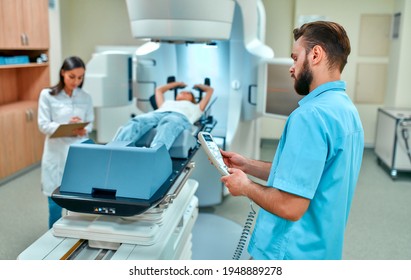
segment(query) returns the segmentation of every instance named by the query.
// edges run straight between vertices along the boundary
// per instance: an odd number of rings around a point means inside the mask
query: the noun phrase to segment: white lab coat
[[[94,114],[91,96],[80,88],[76,88],[73,92],[72,97],[68,96],[63,90],[58,95],[54,96],[50,95],[50,89],[43,89],[40,94],[39,100],[38,117],[38,122],[39,130],[46,135],[41,164],[41,177],[42,191],[46,196],[50,196],[55,189],[60,186],[63,174],[68,151],[71,144],[85,140],[88,136],[80,137],[70,137],[50,138],[60,124],[68,124],[71,118],[76,116],[85,122],[91,122],[86,127],[87,131],[91,132],[94,119]]]

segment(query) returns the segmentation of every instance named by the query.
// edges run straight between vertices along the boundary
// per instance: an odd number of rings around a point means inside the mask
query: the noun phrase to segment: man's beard
[[[302,70],[299,76],[297,78],[296,76],[294,87],[296,92],[300,95],[305,95],[309,94],[310,90],[310,86],[312,82],[313,78],[312,72],[309,68],[307,58],[304,62]]]

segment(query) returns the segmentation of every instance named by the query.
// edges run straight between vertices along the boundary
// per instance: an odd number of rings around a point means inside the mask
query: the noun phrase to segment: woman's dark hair
[[[347,62],[347,58],[351,51],[350,42],[345,30],[342,26],[335,22],[321,21],[317,21],[304,24],[299,28],[295,28],[293,31],[295,41],[302,37],[304,41],[306,52],[309,53],[314,46],[318,45],[322,47],[327,54],[329,66],[331,68],[337,67],[342,72]]]
[[[81,68],[85,69],[85,65],[82,59],[76,56],[70,56],[72,57],[67,57],[64,61],[60,69],[59,76],[60,78],[58,84],[50,88],[50,94],[53,95],[57,95],[60,91],[64,89],[65,86],[64,79],[61,73],[63,71],[68,71],[72,70],[76,68]],[[84,80],[83,81],[78,87],[81,88],[83,84]]]

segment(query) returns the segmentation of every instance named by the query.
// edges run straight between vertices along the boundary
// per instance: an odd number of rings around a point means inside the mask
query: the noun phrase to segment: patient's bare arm
[[[206,107],[209,102],[214,91],[215,90],[211,87],[204,84],[197,84],[193,86],[195,87],[193,88],[198,88],[202,90],[202,91],[206,93],[205,97],[203,97],[199,103],[199,104],[201,111],[204,111]]]
[[[162,86],[157,87],[155,93],[155,98],[157,106],[160,107],[164,102],[165,101],[164,97],[164,93],[167,92],[167,91],[177,87],[185,87],[186,85],[185,83],[181,82],[170,82],[172,83],[168,83]]]

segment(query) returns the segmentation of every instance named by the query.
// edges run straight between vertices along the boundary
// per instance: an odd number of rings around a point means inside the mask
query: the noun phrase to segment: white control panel
[[[228,175],[229,173],[227,169],[228,169],[224,162],[218,146],[214,141],[210,133],[206,132],[199,132],[198,137],[198,139],[201,144],[201,145],[206,153],[213,164],[215,166],[222,176]]]

